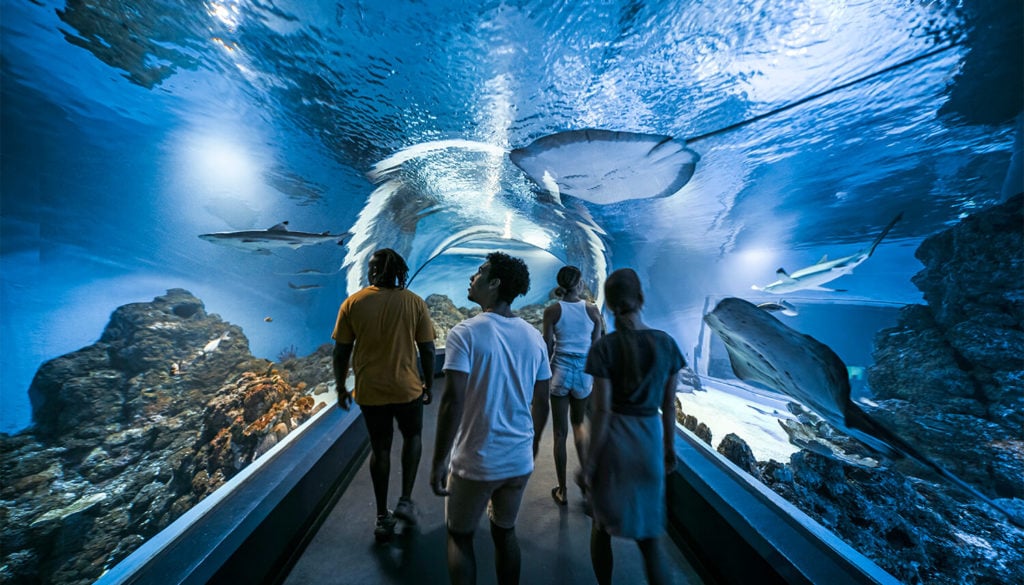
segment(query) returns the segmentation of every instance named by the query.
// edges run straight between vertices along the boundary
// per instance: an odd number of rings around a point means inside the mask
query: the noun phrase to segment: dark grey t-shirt
[[[612,380],[612,411],[621,414],[639,416],[650,416],[656,414],[662,403],[665,385],[686,363],[674,339],[663,331],[653,329],[616,331],[599,339],[591,348],[586,363],[585,371],[593,376]],[[623,345],[629,338],[623,336],[631,336],[635,342],[637,363],[641,377],[639,383],[627,384],[622,381],[627,376]]]

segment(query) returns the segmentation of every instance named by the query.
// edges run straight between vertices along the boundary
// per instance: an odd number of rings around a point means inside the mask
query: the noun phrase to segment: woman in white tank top
[[[552,377],[550,387],[550,397],[554,436],[553,454],[558,485],[550,493],[559,506],[567,504],[566,475],[567,452],[566,443],[570,421],[578,458],[582,469],[587,448],[588,433],[585,424],[585,416],[593,379],[584,372],[585,360],[591,344],[601,336],[603,327],[600,312],[594,304],[582,299],[583,282],[580,270],[573,266],[565,266],[558,273],[556,294],[562,300],[547,307],[543,316],[543,334],[551,361]]]

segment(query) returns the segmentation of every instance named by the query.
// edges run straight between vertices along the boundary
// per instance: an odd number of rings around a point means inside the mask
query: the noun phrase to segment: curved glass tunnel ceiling
[[[186,288],[226,322],[240,326],[255,357],[306,356],[328,341],[339,302],[363,284],[367,256],[380,246],[398,249],[416,274],[410,287],[420,295],[442,294],[464,307],[466,284],[487,247],[508,249],[527,258],[534,276],[530,293],[514,306],[547,303],[561,263],[579,265],[599,303],[603,278],[617,267],[634,267],[646,286],[645,320],[673,335],[705,381],[729,373],[700,324],[715,300],[734,295],[755,302],[792,302],[801,317],[775,316],[837,349],[865,397],[875,332],[897,321],[895,308],[879,317],[869,308],[927,302],[912,278],[925,266],[914,255],[923,242],[1021,191],[1021,5],[1014,1],[925,2],[790,0],[778,2],[462,2],[380,3],[211,1],[144,3],[126,11],[120,3],[3,2],[2,30],[0,259],[2,263],[3,431],[14,433],[31,424],[30,385],[41,363],[96,343],[116,308]],[[714,432],[716,445],[728,431],[742,436],[749,412],[768,412],[746,439],[757,459],[786,458],[801,450],[779,426],[786,400],[737,399],[735,392],[720,401],[730,413]],[[809,268],[847,257],[856,265],[833,278],[782,296],[755,290]],[[266,230],[287,220],[287,231],[307,233],[276,248],[256,241],[230,248],[199,238],[201,234]],[[709,413],[715,404],[696,393],[691,412]]]

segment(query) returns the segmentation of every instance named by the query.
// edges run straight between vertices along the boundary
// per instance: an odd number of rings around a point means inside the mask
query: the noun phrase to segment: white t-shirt
[[[450,330],[446,341],[444,370],[468,373],[468,382],[461,421],[456,435],[451,462],[451,471],[462,478],[479,481],[492,481],[524,475],[533,471],[532,445],[534,432],[530,407],[535,383],[551,377],[546,345],[539,331],[519,317],[508,318],[489,312],[484,312],[459,324]]]

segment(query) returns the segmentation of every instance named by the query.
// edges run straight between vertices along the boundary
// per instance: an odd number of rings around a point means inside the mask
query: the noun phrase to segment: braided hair
[[[395,250],[388,248],[376,250],[372,255],[369,262],[369,269],[368,280],[371,285],[383,288],[396,289],[404,289],[409,269],[403,258]]]
[[[563,297],[580,282],[582,274],[578,267],[568,265],[561,268],[557,274],[556,279],[558,286],[555,291],[555,295],[560,298]]]

